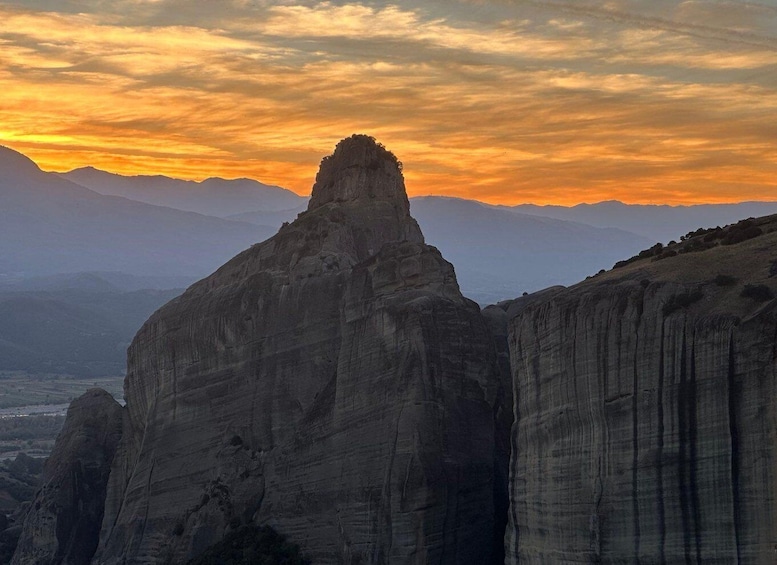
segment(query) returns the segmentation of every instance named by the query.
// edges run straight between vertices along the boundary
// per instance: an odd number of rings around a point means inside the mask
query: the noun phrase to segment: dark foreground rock
[[[530,296],[512,302],[510,340],[516,408],[511,465],[510,508],[506,540],[507,563],[774,563],[777,559],[777,405],[777,307],[775,303],[777,252],[777,220],[773,217],[752,222],[756,228],[746,241],[736,235],[743,229],[701,231],[681,245],[679,253],[654,253],[568,289],[555,289],[539,298]]]
[[[43,472],[43,486],[37,494],[27,515],[12,563],[16,565],[30,564],[39,565],[85,565],[89,563],[97,545],[97,537],[102,522],[106,489],[111,463],[121,435],[122,408],[106,391],[92,388],[70,405],[64,425],[51,456],[46,462]]]
[[[499,371],[493,341],[477,305],[461,296],[452,267],[423,237],[410,211],[397,158],[364,135],[346,139],[322,162],[308,210],[269,240],[242,253],[154,314],[131,344],[125,389],[127,414],[120,447],[113,463],[96,563],[185,563],[245,524],[272,526],[314,563],[382,564],[397,563],[490,564],[493,555],[495,462],[505,458],[495,451],[495,424],[503,421]]]

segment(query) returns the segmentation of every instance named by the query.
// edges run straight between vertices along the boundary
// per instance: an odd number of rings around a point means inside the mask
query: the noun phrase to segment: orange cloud
[[[682,203],[777,198],[777,140],[769,121],[777,108],[776,54],[759,28],[727,30],[718,12],[708,14],[708,27],[686,21],[701,8],[678,3],[674,21],[649,13],[584,9],[565,2],[458,5],[446,15],[434,14],[433,7],[324,2],[298,4],[228,2],[191,14],[171,0],[134,3],[133,22],[117,8],[114,13],[37,11],[7,2],[0,9],[0,90],[0,142],[27,153],[47,169],[62,170],[89,165],[123,173],[164,174],[187,178],[248,176],[308,193],[319,160],[341,138],[357,131],[375,135],[403,160],[410,194],[445,194],[510,204],[525,202],[570,204],[616,198],[624,201]],[[737,25],[760,21],[743,11]]]

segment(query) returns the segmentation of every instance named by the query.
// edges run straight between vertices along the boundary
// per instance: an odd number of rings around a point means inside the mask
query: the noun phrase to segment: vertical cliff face
[[[289,538],[315,563],[489,563],[493,537],[494,429],[499,380],[493,342],[477,306],[460,295],[452,267],[424,239],[410,213],[397,158],[365,135],[345,139],[322,164],[307,211],[269,240],[246,251],[154,314],[137,335],[130,349],[125,391],[128,411],[122,441],[112,469],[96,563],[182,563],[222,538],[225,532],[246,522],[271,525]]]
[[[505,309],[495,306],[489,306],[481,312],[490,330],[495,346],[500,377],[494,407],[494,522],[494,553],[491,562],[501,565],[505,562],[504,539],[507,522],[509,499],[509,466],[511,450],[511,428],[514,420],[513,413],[512,381],[508,340],[508,315]]]
[[[653,261],[642,260],[566,289],[517,300],[511,307],[510,345],[514,385],[516,423],[513,429],[509,521],[505,543],[508,563],[692,563],[774,563],[777,558],[777,515],[775,469],[777,423],[776,388],[777,307],[771,297],[777,285],[772,277],[777,259],[777,234],[769,233],[747,242]],[[764,234],[777,224],[773,218],[762,221]]]
[[[33,564],[38,565],[87,565],[94,553],[103,516],[106,487],[111,465],[120,437],[122,426],[122,408],[105,390],[92,389],[73,402],[68,410],[66,420],[53,452],[44,468],[43,483],[24,522],[24,528],[12,562],[17,565]]]

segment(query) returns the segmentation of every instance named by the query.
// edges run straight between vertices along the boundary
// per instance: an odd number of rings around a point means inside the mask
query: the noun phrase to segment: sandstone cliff
[[[777,319],[774,292],[777,287],[777,219],[770,217],[729,229],[692,234],[688,240],[669,249],[656,248],[614,270],[567,289],[554,289],[541,296],[520,298],[511,304],[510,346],[515,396],[509,520],[506,538],[507,563],[773,563],[777,561],[776,404]]]
[[[120,437],[122,425],[122,408],[107,392],[100,389],[92,389],[73,402],[68,410],[64,426],[59,436],[54,450],[44,467],[42,488],[37,494],[24,523],[24,527],[12,563],[16,565],[85,565],[89,563],[97,545],[97,539],[102,521],[106,488],[111,465]]]
[[[495,462],[505,459],[495,452],[495,422],[500,422],[499,375],[493,341],[477,306],[460,294],[452,266],[424,241],[417,224],[410,216],[400,165],[392,154],[364,135],[345,139],[322,163],[307,211],[269,240],[242,253],[154,314],[139,332],[130,348],[125,391],[127,410],[121,443],[113,463],[96,563],[183,563],[246,522],[270,525],[296,543],[314,563],[490,563],[492,553]]]

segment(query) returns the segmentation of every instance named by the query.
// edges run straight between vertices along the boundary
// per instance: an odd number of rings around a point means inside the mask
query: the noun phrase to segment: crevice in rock
[[[633,451],[632,464],[632,503],[633,519],[634,541],[634,560],[639,565],[640,543],[640,522],[639,499],[639,484],[638,480],[639,474],[639,441],[638,394],[639,386],[638,355],[634,355],[632,368],[633,375],[631,405],[632,417],[632,447]],[[638,315],[634,335],[635,344],[634,351],[639,353],[639,317]]]
[[[731,476],[734,534],[737,559],[737,563],[741,562],[739,535],[741,528],[740,505],[740,480],[739,457],[739,438],[737,422],[737,391],[735,357],[734,335],[732,330],[729,337],[728,354],[728,366],[727,370],[729,434],[731,446],[731,463],[730,470]]]
[[[657,441],[657,461],[656,470],[657,476],[656,499],[658,510],[659,544],[659,550],[660,560],[662,565],[666,563],[666,534],[665,493],[663,477],[665,432],[664,415],[665,357],[665,327],[667,322],[665,318],[661,320],[659,363],[659,370],[657,388],[657,420],[658,424]]]
[[[694,331],[691,340],[689,384],[688,396],[690,400],[689,407],[690,472],[691,504],[693,513],[695,552],[697,565],[703,562],[701,536],[702,532],[701,519],[701,508],[698,484],[698,428],[699,424],[697,419],[698,413],[698,394],[696,376],[696,336]]]
[[[689,412],[688,405],[690,400],[687,379],[687,361],[685,328],[681,328],[682,334],[680,347],[679,384],[677,402],[677,408],[679,443],[678,478],[684,552],[685,561],[688,565],[692,562],[691,557],[691,522],[689,469],[689,430],[690,424],[688,420]]]

